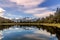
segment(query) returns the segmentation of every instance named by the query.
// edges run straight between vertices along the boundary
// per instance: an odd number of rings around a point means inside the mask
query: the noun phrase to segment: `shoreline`
[[[34,25],[39,26],[40,25],[51,26],[55,27],[55,26],[59,28],[60,28],[60,24],[58,23],[54,24],[56,23],[0,23],[0,25],[24,25],[29,26],[27,25],[36,26]]]

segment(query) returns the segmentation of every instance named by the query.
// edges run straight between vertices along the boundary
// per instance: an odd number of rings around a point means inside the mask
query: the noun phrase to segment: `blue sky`
[[[28,17],[38,17],[39,18],[49,16],[50,14],[54,14],[56,10],[57,7],[60,7],[60,0],[0,0],[0,15],[1,17],[10,18],[15,18]]]

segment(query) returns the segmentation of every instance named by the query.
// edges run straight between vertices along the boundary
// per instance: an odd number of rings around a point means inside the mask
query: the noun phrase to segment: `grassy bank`
[[[41,23],[41,25],[51,26],[55,27],[55,26],[59,28],[60,28],[60,24],[59,23],[53,24],[55,23]]]
[[[59,28],[60,28],[60,24],[59,23],[57,24],[51,23],[53,24],[49,23],[51,24],[47,23],[0,23],[0,25],[31,25],[29,26],[40,25],[51,26],[55,27],[55,26]]]
[[[40,23],[0,23],[0,25],[40,25]]]

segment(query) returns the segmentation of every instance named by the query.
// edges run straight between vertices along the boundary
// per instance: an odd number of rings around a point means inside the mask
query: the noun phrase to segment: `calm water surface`
[[[59,40],[58,36],[57,38],[57,33],[53,32],[55,31],[53,30],[50,28],[45,27],[47,28],[46,30],[44,27],[36,26],[12,26],[8,28],[8,26],[4,26],[7,27],[3,29],[2,27],[2,29],[0,28],[1,29],[0,32],[0,39],[3,40]],[[52,32],[50,31],[52,30]]]

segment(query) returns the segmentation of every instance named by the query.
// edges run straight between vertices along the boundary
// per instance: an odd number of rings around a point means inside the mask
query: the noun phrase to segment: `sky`
[[[29,17],[33,17],[34,18],[35,17],[40,18],[48,16],[51,14],[54,15],[55,11],[56,11],[57,7],[60,7],[60,0],[0,0],[0,17],[9,18],[9,19],[14,18],[18,18]]]

